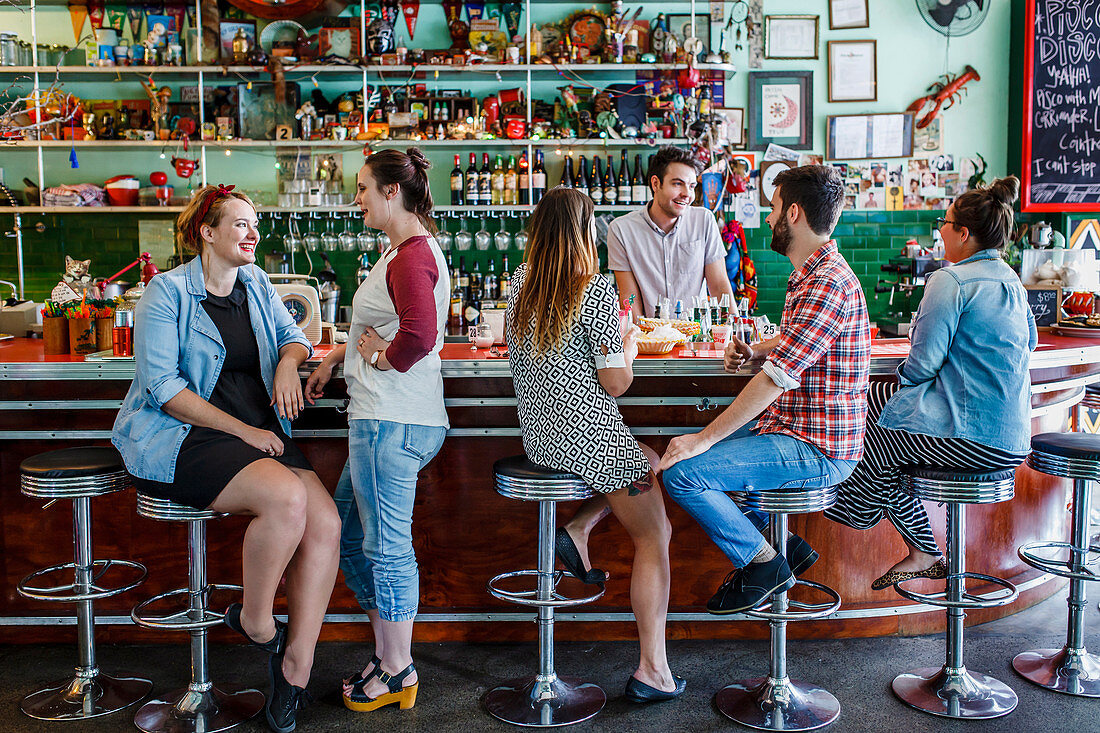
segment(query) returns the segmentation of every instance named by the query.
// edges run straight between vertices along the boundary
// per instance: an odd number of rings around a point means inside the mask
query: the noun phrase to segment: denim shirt
[[[929,276],[911,333],[910,353],[897,371],[901,388],[893,395],[881,413],[878,423],[881,427],[940,437],[962,438],[1001,450],[1026,453],[1030,445],[1030,353],[1037,346],[1037,333],[1024,286],[995,249],[987,249]]]
[[[130,473],[144,479],[172,483],[179,450],[191,426],[164,412],[162,406],[186,388],[207,401],[217,383],[226,352],[217,328],[201,304],[207,295],[199,256],[189,262],[152,278],[136,308],[134,330],[135,376],[114,423],[112,439]],[[281,348],[292,343],[300,343],[312,353],[312,347],[279,298],[265,273],[253,265],[238,268],[238,278],[245,286],[252,328],[257,341],[262,379],[270,395]],[[282,429],[290,436],[290,421],[280,418]]]

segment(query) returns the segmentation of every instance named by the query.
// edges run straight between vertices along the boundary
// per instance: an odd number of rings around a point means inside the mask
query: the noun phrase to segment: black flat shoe
[[[671,691],[664,691],[650,686],[640,681],[632,675],[628,680],[625,690],[625,696],[627,700],[640,704],[672,700],[682,695],[686,687],[686,680],[673,674],[675,689]]]
[[[799,536],[792,533],[787,539],[786,550],[787,561],[792,572],[795,576],[799,577],[819,559],[819,554],[812,548],[808,542]]]
[[[240,621],[240,615],[242,608],[242,603],[233,603],[226,609],[223,619],[224,624],[244,637],[252,645],[268,654],[279,655],[285,650],[287,631],[287,624],[274,618],[275,634],[268,642],[258,642],[252,639],[245,631]]]
[[[283,654],[274,654],[269,659],[269,681],[272,688],[265,705],[265,714],[270,729],[276,733],[289,733],[296,728],[296,713],[313,702],[313,698],[305,688],[295,686],[287,681],[282,672]]]
[[[793,574],[784,556],[777,555],[772,560],[762,563],[751,563],[745,567],[730,572],[715,594],[708,602],[706,606],[708,612],[720,615],[736,613],[751,609],[769,597],[781,588],[788,589],[794,586],[795,582]]]
[[[555,554],[571,575],[587,584],[603,585],[606,579],[604,571],[594,568],[586,572],[576,546],[572,539],[564,528],[559,528],[555,535]]]

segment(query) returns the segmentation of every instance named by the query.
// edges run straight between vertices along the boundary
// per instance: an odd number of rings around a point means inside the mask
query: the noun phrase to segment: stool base
[[[1083,650],[1071,650],[1065,647],[1061,649],[1041,649],[1024,652],[1016,656],[1012,662],[1013,669],[1026,680],[1047,689],[1071,695],[1087,697],[1100,697],[1100,657]]]
[[[555,677],[549,684],[549,690],[536,692],[536,687],[544,687],[537,676],[528,676],[507,681],[487,692],[482,700],[485,708],[494,718],[516,725],[530,727],[549,727],[573,724],[592,718],[603,708],[606,702],[606,695],[598,685],[573,677]]]
[[[917,669],[898,675],[892,682],[893,693],[903,702],[914,708],[934,715],[958,719],[986,719],[1004,716],[1011,712],[1018,703],[1017,695],[1005,684],[994,678],[962,669],[949,672],[946,667],[930,668]]]
[[[747,680],[729,685],[715,694],[715,704],[719,711],[734,721],[751,728],[762,730],[802,731],[817,729],[830,724],[838,718],[840,711],[839,702],[831,693],[810,683],[786,679],[780,681],[770,677]]]
[[[20,703],[21,712],[33,718],[43,720],[79,720],[97,717],[119,711],[136,703],[148,695],[152,688],[152,682],[146,679],[130,677],[113,677],[100,672],[91,677],[75,676],[28,695]]]
[[[254,717],[264,708],[265,696],[258,690],[227,684],[219,688],[212,687],[202,692],[187,689],[172,691],[142,706],[135,715],[134,722],[137,728],[146,733],[215,733],[232,728]]]

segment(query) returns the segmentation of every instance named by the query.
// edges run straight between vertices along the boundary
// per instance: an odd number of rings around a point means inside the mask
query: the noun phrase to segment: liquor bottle
[[[463,324],[463,315],[464,307],[462,287],[456,281],[451,296],[450,310],[448,320],[448,326],[453,329],[461,328]]]
[[[483,300],[495,301],[499,299],[500,294],[498,277],[495,268],[495,263],[491,257],[488,266],[488,271],[484,278],[482,291],[483,295]]]
[[[476,163],[476,153],[471,152],[469,157],[470,161],[469,165],[465,172],[466,200],[466,205],[476,205],[480,203],[479,183],[480,179]]]
[[[561,185],[567,188],[573,188],[575,185],[575,180],[573,170],[573,166],[572,155],[566,156],[566,157]]]
[[[532,170],[532,177],[531,181],[532,191],[532,199],[530,203],[537,204],[545,194],[547,185],[543,151],[540,149],[536,151],[535,165]]]
[[[450,174],[451,202],[452,205],[464,205],[464,200],[465,188],[464,175],[460,163],[460,155],[455,153],[454,158],[455,165]]]
[[[501,155],[496,155],[495,157],[493,170],[491,176],[491,205],[500,205],[504,203],[505,176],[503,159]]]
[[[644,205],[646,202],[646,191],[648,187],[645,182],[645,176],[642,170],[641,155],[636,153],[634,170],[631,179],[631,199],[633,205]]]
[[[516,161],[514,155],[510,155],[508,158],[507,166],[504,172],[504,198],[503,203],[507,205],[516,205],[518,202],[518,176],[516,168]]]
[[[595,205],[601,205],[604,201],[603,192],[601,159],[597,156],[593,156],[593,161],[592,172],[589,181],[589,194]]]
[[[479,173],[479,198],[478,203],[485,206],[490,205],[492,194],[492,173],[489,162],[489,153],[483,153],[482,162],[482,167]]]
[[[481,298],[483,283],[483,277],[480,268],[480,263],[475,261],[473,270],[470,275],[469,281],[471,298],[480,300]]]
[[[616,180],[617,196],[618,202],[622,205],[627,205],[632,203],[632,189],[629,179],[629,166],[625,147],[621,152],[620,166]]]
[[[503,259],[502,270],[499,279],[500,299],[506,300],[510,297],[511,289],[511,276],[508,265],[507,255],[503,255]]]
[[[616,205],[618,198],[618,193],[615,181],[615,174],[612,156],[608,154],[607,158],[603,181],[603,197],[605,205]]]
[[[464,256],[460,256],[459,261],[459,267],[457,275],[455,279],[458,287],[462,292],[462,299],[464,302],[468,299],[470,294],[469,285],[469,277],[465,268],[465,260]]]
[[[703,84],[699,98],[697,110],[699,117],[706,119],[710,117],[711,109],[711,90],[709,84]]]
[[[588,180],[587,161],[582,154],[579,158],[577,174],[576,180],[574,185],[575,189],[584,194],[589,196]]]
[[[479,292],[474,294],[471,298],[466,301],[464,312],[465,326],[471,326],[475,325],[480,321],[481,303],[481,296]]]
[[[525,205],[530,204],[530,193],[529,189],[530,183],[530,178],[529,163],[526,151],[520,155],[517,185],[518,189],[518,200],[520,204]]]

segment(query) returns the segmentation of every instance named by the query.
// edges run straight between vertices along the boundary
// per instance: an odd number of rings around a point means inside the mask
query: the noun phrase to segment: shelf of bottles
[[[689,141],[684,138],[654,139],[629,139],[608,137],[584,139],[573,138],[465,139],[412,140],[392,138],[373,140],[196,140],[190,145],[225,149],[240,148],[329,148],[339,150],[356,150],[368,146],[373,148],[417,146],[423,148],[466,147],[508,147],[512,148],[535,147],[564,149],[622,147],[652,147],[665,144],[682,145]],[[71,148],[147,148],[170,149],[179,143],[175,140],[4,140],[0,139],[0,150],[10,148],[58,148],[67,150]]]

